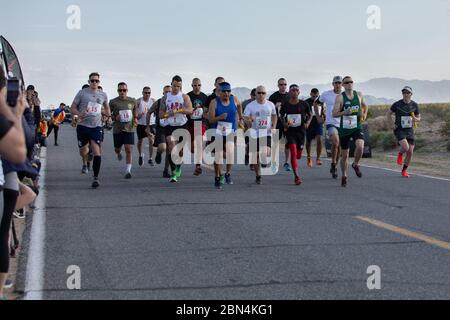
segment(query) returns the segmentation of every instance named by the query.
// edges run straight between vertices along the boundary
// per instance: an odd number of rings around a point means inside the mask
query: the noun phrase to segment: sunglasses
[[[227,93],[231,93],[231,90],[223,90],[220,92]]]
[[[346,81],[348,82],[344,82],[344,84],[352,84],[355,82],[351,81]]]
[[[144,92],[144,94],[146,94],[150,95],[152,93],[150,92]]]
[[[118,89],[118,92],[126,92],[129,90],[125,89]]]
[[[256,94],[261,95],[266,95],[266,92],[259,92]]]
[[[412,92],[404,91],[401,93],[408,95],[412,94],[410,93]]]
[[[201,87],[203,85],[192,85],[195,87]]]
[[[90,80],[91,83],[100,83],[100,80],[99,80],[93,79],[95,80]]]
[[[287,84],[279,84],[279,86],[287,86]]]

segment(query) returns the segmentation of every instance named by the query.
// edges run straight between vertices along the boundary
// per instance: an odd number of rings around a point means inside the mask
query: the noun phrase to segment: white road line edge
[[[46,200],[45,179],[45,175],[47,160],[47,149],[43,148],[41,152],[40,192],[35,204],[31,230],[30,243],[26,272],[25,293],[24,300],[43,300],[44,274],[44,265],[45,261],[44,250],[46,215]]]

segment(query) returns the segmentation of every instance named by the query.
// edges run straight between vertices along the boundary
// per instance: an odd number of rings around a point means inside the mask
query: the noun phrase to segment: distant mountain
[[[401,89],[407,85],[412,87],[414,92],[414,100],[419,103],[427,103],[450,102],[450,80],[437,81],[413,80],[407,80],[395,78],[379,78],[360,83],[355,85],[355,90],[362,91],[365,96],[366,102],[370,105],[390,104],[402,98]],[[309,93],[312,88],[317,88],[322,92],[331,89],[331,84],[325,84],[313,85],[305,84],[301,86],[302,94]],[[242,87],[233,89],[233,93],[242,100],[248,99],[252,89]]]

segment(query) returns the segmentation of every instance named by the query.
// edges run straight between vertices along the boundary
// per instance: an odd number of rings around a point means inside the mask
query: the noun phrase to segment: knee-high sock
[[[296,159],[299,160],[301,160],[303,155],[303,148],[297,148],[297,155]]]
[[[291,157],[291,161],[292,169],[296,172],[298,170],[297,151],[297,146],[294,144],[290,144],[289,146]]]
[[[102,159],[101,156],[95,156],[94,159],[93,163],[94,177],[98,178],[100,171],[101,163]]]

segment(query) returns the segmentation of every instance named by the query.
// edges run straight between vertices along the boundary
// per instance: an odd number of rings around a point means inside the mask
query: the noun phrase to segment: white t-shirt
[[[324,107],[326,111],[326,125],[332,125],[338,127],[340,126],[340,118],[334,118],[332,115],[336,99],[339,95],[334,92],[334,90],[330,90],[330,91],[323,92],[319,100],[320,102],[324,103]]]
[[[252,124],[251,137],[255,139],[259,137],[264,137],[272,135],[271,128],[272,130],[272,115],[276,115],[276,109],[275,105],[271,102],[267,100],[264,104],[259,104],[256,100],[248,104],[244,112],[244,116],[252,118]]]
[[[152,98],[150,98],[148,102],[145,102],[143,98],[140,98],[139,100],[137,112],[140,117],[143,113],[144,114],[138,121],[138,125],[141,125],[146,126],[146,122],[147,114],[148,111],[154,103],[156,101]]]

